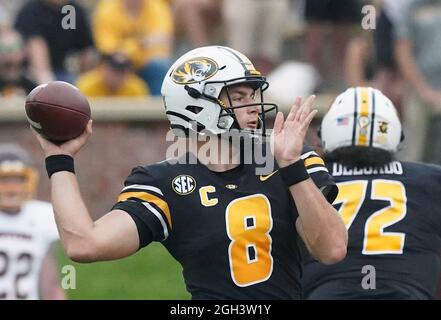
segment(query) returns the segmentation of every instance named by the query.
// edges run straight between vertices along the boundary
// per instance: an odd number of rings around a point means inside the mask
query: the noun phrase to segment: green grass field
[[[186,290],[182,275],[182,267],[171,256],[161,244],[153,243],[136,254],[128,258],[116,261],[87,264],[80,264],[70,261],[66,256],[62,248],[58,249],[58,255],[60,266],[60,270],[65,265],[71,265],[75,267],[76,273],[76,289],[65,290],[69,299],[150,299],[154,300],[177,299],[190,299],[190,296]]]

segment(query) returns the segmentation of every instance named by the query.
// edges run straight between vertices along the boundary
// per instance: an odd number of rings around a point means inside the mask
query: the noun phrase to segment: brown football
[[[66,82],[60,81],[54,81],[35,87],[29,94],[26,99],[25,105],[26,115],[31,126],[39,133],[47,139],[57,143],[63,142],[78,137],[84,130],[91,116],[91,112],[89,104],[85,96],[74,86]]]

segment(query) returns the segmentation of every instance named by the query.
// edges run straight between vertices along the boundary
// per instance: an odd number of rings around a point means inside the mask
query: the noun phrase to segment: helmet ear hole
[[[402,129],[400,139],[400,143],[404,141],[405,139],[405,135],[403,130]]]
[[[317,130],[317,134],[320,139],[322,139],[321,132],[322,132],[321,128],[321,124],[320,126],[318,126]]]
[[[196,114],[200,113],[203,109],[203,108],[199,106],[189,105],[186,107],[186,111],[187,110],[195,114]]]

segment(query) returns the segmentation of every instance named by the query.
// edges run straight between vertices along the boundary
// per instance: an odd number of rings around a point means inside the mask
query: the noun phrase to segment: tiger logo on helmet
[[[174,82],[181,84],[190,84],[203,81],[208,79],[212,77],[218,70],[218,66],[216,62],[209,58],[204,58],[200,58],[192,59],[183,63],[177,67],[172,76]]]

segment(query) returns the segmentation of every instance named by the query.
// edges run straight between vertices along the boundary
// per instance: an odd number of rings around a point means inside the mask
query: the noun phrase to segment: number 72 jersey
[[[305,259],[303,284],[307,297],[328,299],[339,298],[378,298],[393,287],[398,290],[383,297],[390,299],[397,298],[431,298],[435,293],[439,270],[439,255],[441,248],[441,169],[435,166],[395,161],[377,170],[371,168],[359,169],[348,169],[338,163],[329,164],[329,168],[339,188],[339,193],[334,203],[345,223],[349,235],[348,254],[344,261],[336,265],[330,266],[322,266],[309,257]],[[362,286],[362,280],[365,275],[367,266],[375,270],[376,290],[366,290]],[[334,282],[336,287],[348,289],[331,289],[330,282]],[[352,279],[352,290],[348,285]]]

